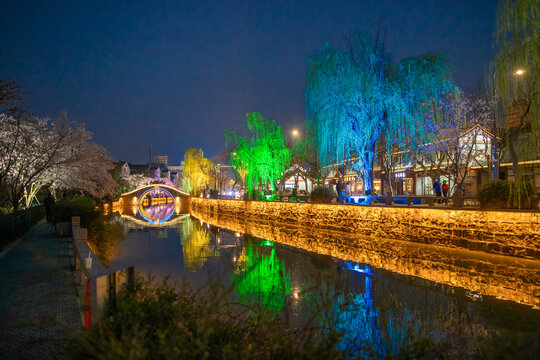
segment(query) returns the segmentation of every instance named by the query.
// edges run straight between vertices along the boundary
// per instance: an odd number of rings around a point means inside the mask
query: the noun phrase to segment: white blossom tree
[[[91,135],[85,128],[83,124],[76,124],[68,121],[64,113],[54,121],[35,117],[16,117],[0,113],[0,189],[3,195],[11,204],[15,212],[19,208],[21,199],[32,199],[42,185],[53,185],[60,188],[68,188],[80,190],[86,192],[90,195],[98,197],[111,192],[116,184],[107,170],[113,167],[109,156],[105,150],[97,144],[90,142]]]
[[[452,179],[454,186],[454,191],[459,194],[463,193],[465,179],[471,167],[479,167],[484,168],[493,174],[495,156],[493,144],[496,140],[490,131],[493,127],[493,100],[488,100],[471,95],[466,97],[461,91],[443,97],[438,101],[432,103],[431,110],[424,118],[425,133],[430,135],[430,141],[418,147],[415,158],[417,163],[434,179],[441,174],[446,174]]]

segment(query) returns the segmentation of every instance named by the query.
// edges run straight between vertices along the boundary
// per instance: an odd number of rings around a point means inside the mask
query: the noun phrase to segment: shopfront
[[[393,175],[394,188],[396,192],[396,195],[414,195],[415,186],[415,180],[414,171],[409,170],[394,172]]]

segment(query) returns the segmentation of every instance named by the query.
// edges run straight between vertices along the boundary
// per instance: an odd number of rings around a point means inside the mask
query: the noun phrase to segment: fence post
[[[388,191],[385,199],[385,205],[392,205],[393,201],[392,196],[391,198],[391,193],[389,192]]]
[[[453,207],[463,207],[464,203],[464,201],[463,197],[456,195],[453,198]]]

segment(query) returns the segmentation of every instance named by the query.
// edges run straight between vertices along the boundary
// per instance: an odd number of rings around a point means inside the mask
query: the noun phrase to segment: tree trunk
[[[373,173],[373,162],[374,154],[373,150],[365,151],[363,158],[362,166],[364,174],[364,188],[366,196],[372,195]]]
[[[518,172],[517,174],[518,161],[516,152],[512,142],[509,142],[508,145],[509,152],[510,158],[512,162],[512,166],[514,175],[514,180],[517,184],[518,180]]]

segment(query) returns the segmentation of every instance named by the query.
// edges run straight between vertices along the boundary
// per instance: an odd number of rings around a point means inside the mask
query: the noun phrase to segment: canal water
[[[451,348],[454,354],[473,354],[479,346],[500,347],[503,351],[534,354],[540,345],[540,262],[536,261],[385,239],[363,238],[341,233],[224,218],[213,218],[204,214],[179,214],[171,203],[140,212],[136,208],[123,211],[115,219],[124,226],[125,238],[116,245],[115,255],[109,262],[110,268],[132,266],[141,274],[180,282],[186,280],[196,289],[212,281],[230,286],[235,297],[245,304],[256,303],[272,312],[283,315],[293,324],[301,324],[309,319],[315,308],[325,307],[336,328],[346,334],[342,344],[356,344],[360,350],[369,347],[374,354],[395,353],[412,339],[427,338]]]

